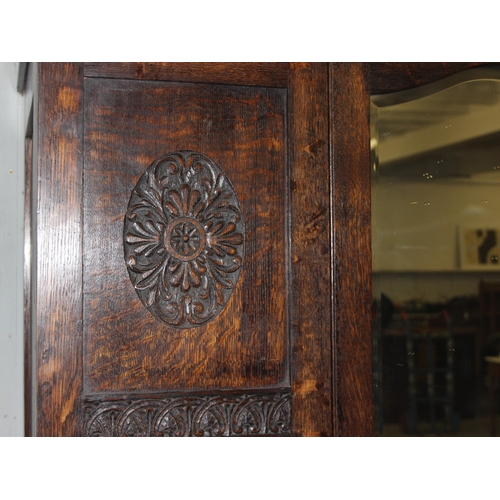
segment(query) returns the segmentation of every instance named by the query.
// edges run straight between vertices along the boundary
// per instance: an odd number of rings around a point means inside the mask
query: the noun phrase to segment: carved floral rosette
[[[85,406],[84,436],[129,436],[143,437],[218,436],[269,435],[290,435],[291,395],[286,393],[276,394],[254,394],[203,396],[176,396],[159,399],[144,399],[132,401],[87,401]]]
[[[132,192],[124,222],[124,253],[129,276],[142,302],[155,317],[173,327],[186,328],[205,324],[218,315],[227,303],[236,285],[243,261],[244,223],[236,194],[229,180],[215,162],[203,154],[191,151],[180,151],[165,155],[153,162],[139,180]]]

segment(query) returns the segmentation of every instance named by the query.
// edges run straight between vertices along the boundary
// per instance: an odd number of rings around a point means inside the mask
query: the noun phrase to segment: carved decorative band
[[[178,396],[159,399],[143,399],[132,401],[102,401],[86,402],[84,409],[85,417],[84,436],[137,436],[141,437],[156,436],[227,436],[260,435],[290,435],[291,401],[291,394],[278,393],[274,394],[219,395],[213,396]]]
[[[124,247],[125,259],[130,278],[138,295],[145,306],[156,318],[176,328],[190,328],[207,323],[217,316],[226,305],[237,283],[243,260],[244,224],[241,210],[232,184],[215,162],[203,154],[191,151],[177,151],[158,158],[141,177],[132,192],[124,222]]]

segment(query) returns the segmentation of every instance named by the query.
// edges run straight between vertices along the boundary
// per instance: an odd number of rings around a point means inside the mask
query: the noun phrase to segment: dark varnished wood
[[[87,78],[85,83],[84,262],[84,390],[86,395],[101,393],[132,393],[140,391],[199,391],[219,389],[256,389],[272,386],[289,387],[287,363],[286,242],[286,175],[285,148],[286,93],[283,89],[97,78]],[[215,161],[230,180],[238,197],[245,224],[244,264],[236,287],[222,312],[209,323],[181,330],[156,319],[143,305],[129,279],[123,249],[123,224],[132,190],[151,163],[166,153],[182,150],[199,151]]]
[[[369,80],[368,66],[362,64],[330,63],[330,115],[332,122],[330,141],[332,173],[331,180],[332,212],[332,238],[333,330],[334,433],[338,436],[373,436],[373,393],[372,360],[371,291],[371,211],[370,200],[371,182],[370,177]]]
[[[87,77],[84,85],[85,131],[81,130],[83,118],[81,65],[53,65],[40,66],[40,140],[39,163],[43,214],[39,224],[39,285],[40,295],[38,345],[38,435],[79,435],[85,432],[83,411],[102,411],[113,418],[113,401],[122,401],[119,411],[132,411],[142,423],[144,415],[135,409],[151,405],[151,397],[170,401],[172,390],[198,400],[201,410],[221,390],[228,395],[227,412],[242,394],[254,409],[244,418],[248,429],[265,429],[256,421],[270,408],[267,397],[273,389],[285,403],[292,397],[292,435],[334,435],[332,375],[332,307],[330,233],[329,108],[327,64],[291,64],[290,81],[283,79],[283,66],[267,65],[267,70],[242,77],[241,65],[205,66],[203,75],[198,65],[177,66],[193,72],[190,83],[162,82],[175,78],[159,63],[155,81],[144,81],[143,75],[109,75],[109,68],[102,64],[100,78]],[[188,149],[202,152],[215,160],[231,181],[238,196],[245,222],[245,262],[238,286],[223,312],[212,323],[180,333],[153,318],[140,302],[127,275],[123,249],[123,221],[132,189],[149,164],[166,152]],[[352,360],[338,357],[335,361],[339,374]],[[227,83],[232,85],[193,85],[192,81]],[[152,78],[154,67],[147,66],[146,79]],[[349,434],[347,421],[339,433]],[[229,77],[216,76],[224,67]],[[256,78],[268,70],[275,75]],[[51,197],[54,205],[52,216],[48,206]],[[86,169],[82,173],[82,150]],[[349,337],[351,323],[343,333]],[[83,221],[77,208],[83,207]]]
[[[272,87],[286,87],[288,83],[288,63],[171,63],[167,62],[159,63],[129,62],[131,63],[85,63],[85,76],[92,77],[121,78],[145,80],[160,80],[176,82],[206,83]]]
[[[370,63],[370,92],[372,95],[383,94],[402,91],[425,85],[452,75],[461,71],[483,65],[485,63],[463,63],[459,62],[451,63],[402,63]]]
[[[290,71],[289,105],[290,129],[289,146],[291,170],[291,182],[292,300],[292,390],[293,434],[307,436],[332,436],[331,350],[330,241],[329,215],[330,209],[329,184],[328,123],[328,64],[292,63]]]
[[[82,425],[80,398],[82,383],[82,336],[82,273],[81,209],[83,131],[82,127],[83,65],[75,63],[55,64],[48,63],[38,65],[38,120],[35,125],[38,131],[37,163],[38,167],[37,271],[37,296],[36,313],[37,317],[36,350],[37,436],[68,436],[81,435]]]

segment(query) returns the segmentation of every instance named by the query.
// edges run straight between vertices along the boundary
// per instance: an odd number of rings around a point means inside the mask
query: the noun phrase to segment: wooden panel
[[[373,95],[397,92],[417,87],[422,85],[427,84],[452,75],[460,71],[478,66],[484,63],[457,63],[370,63],[370,93]]]
[[[233,390],[288,385],[287,363],[286,242],[286,182],[285,133],[286,91],[278,89],[87,78],[85,85],[84,266],[85,394],[229,389]],[[182,150],[193,150],[203,153],[216,162],[233,185],[242,209],[246,232],[243,267],[235,290],[222,312],[211,321],[196,328],[177,329],[155,318],[142,304],[128,276],[123,249],[124,220],[132,190],[149,165],[163,154]]]
[[[85,76],[96,77],[121,78],[145,80],[160,80],[182,82],[213,83],[275,87],[286,87],[288,82],[288,63],[155,63],[131,63],[85,63]]]
[[[371,324],[371,246],[370,167],[369,92],[367,66],[362,64],[335,64],[330,64],[330,112],[332,120],[331,143],[332,168],[333,234],[332,246],[333,250],[334,352],[334,408],[335,436],[356,436],[373,435],[372,329]]]
[[[292,389],[293,435],[320,436],[332,435],[331,350],[331,317],[329,207],[330,203],[329,188],[328,123],[328,64],[293,63],[291,67],[290,84],[290,150],[291,172],[292,238],[292,293],[294,306],[292,316]]]
[[[81,384],[81,346],[82,304],[81,285],[82,281],[81,240],[81,195],[83,135],[81,107],[82,101],[83,65],[74,63],[62,64],[39,64],[38,148],[37,152],[38,176],[37,265],[37,303],[36,307],[37,327],[36,349],[37,403],[37,434],[42,436],[59,435],[72,436],[81,434],[81,415],[80,406]]]
[[[289,433],[291,388],[293,435],[316,436],[334,434],[333,408],[336,404],[335,432],[339,435],[367,434],[369,402],[364,396],[372,373],[365,363],[372,340],[361,332],[371,314],[364,301],[369,294],[369,278],[364,273],[367,230],[365,182],[359,145],[370,139],[363,135],[354,141],[353,153],[339,151],[352,138],[339,129],[331,136],[337,143],[332,153],[335,197],[330,198],[329,112],[336,109],[334,123],[348,128],[351,117],[362,132],[368,124],[368,110],[360,105],[368,85],[359,83],[359,70],[331,73],[347,89],[331,91],[330,98],[347,101],[347,111],[339,113],[335,105],[329,107],[328,64],[292,64],[288,82],[288,65],[144,64],[87,65],[87,79],[80,64],[46,64],[40,66],[40,148],[36,154],[40,169],[40,208],[38,254],[38,435],[272,435]],[[245,221],[244,262],[236,289],[221,312],[211,321],[196,328],[179,329],[156,319],[144,306],[129,278],[123,247],[124,220],[132,191],[150,164],[165,153],[184,150],[199,151],[215,161],[234,187]],[[331,251],[331,216],[335,223],[338,248]],[[332,254],[339,278],[334,291],[331,287]],[[332,360],[332,320],[336,320],[336,355]],[[336,368],[334,392],[332,385],[332,362]],[[81,109],[85,101],[85,132]],[[363,374],[354,370],[365,362]]]

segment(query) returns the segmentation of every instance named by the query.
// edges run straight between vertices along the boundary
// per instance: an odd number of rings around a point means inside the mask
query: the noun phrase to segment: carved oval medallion
[[[165,155],[153,162],[139,180],[132,192],[124,222],[124,252],[129,276],[142,302],[155,317],[173,327],[188,328],[207,323],[220,313],[228,301],[236,285],[242,267],[244,239],[244,223],[236,194],[230,182],[216,163],[203,154],[191,151],[180,151]]]

